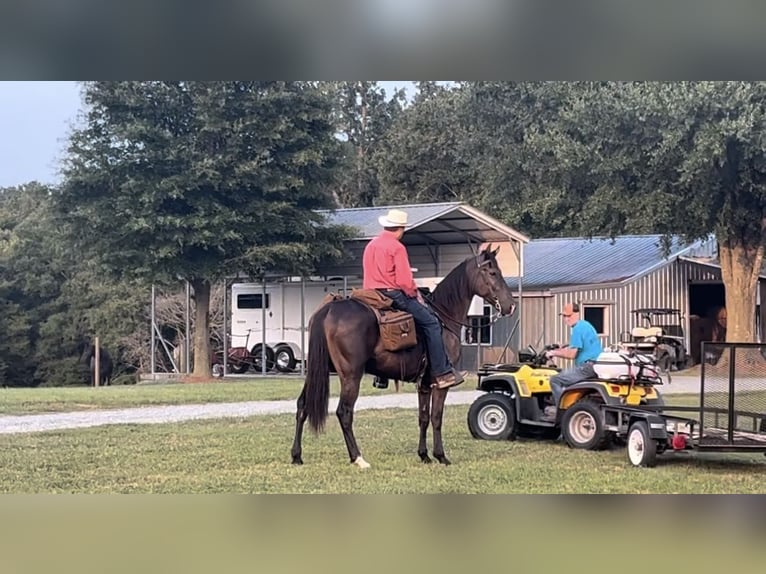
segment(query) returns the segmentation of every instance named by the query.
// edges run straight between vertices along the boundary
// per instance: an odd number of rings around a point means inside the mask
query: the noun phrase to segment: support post
[[[155,338],[156,324],[156,292],[155,285],[152,283],[151,292],[151,347],[150,368],[152,377],[154,380],[156,373],[156,342]]]
[[[99,388],[100,382],[100,346],[99,337],[95,337],[95,353],[94,358],[95,362],[94,367],[94,386]]]
[[[185,372],[188,376],[191,372],[190,363],[190,351],[191,323],[190,318],[191,296],[191,288],[188,279],[185,286],[186,296],[185,328],[186,333],[185,340]]]
[[[227,374],[228,360],[227,362],[228,350],[228,280],[224,277],[223,306],[223,355],[222,359],[223,363],[223,376],[225,377]]]

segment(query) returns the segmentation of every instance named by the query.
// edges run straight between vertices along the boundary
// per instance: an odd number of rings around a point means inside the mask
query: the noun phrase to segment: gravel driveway
[[[63,429],[82,428],[113,424],[150,424],[233,417],[249,417],[259,415],[295,413],[295,400],[284,400],[280,401],[259,401],[228,403],[217,403],[143,407],[108,410],[86,411],[63,413],[0,416],[0,434],[27,433]],[[400,393],[377,396],[360,397],[357,402],[356,409],[417,408],[417,393]],[[699,379],[695,377],[675,377],[671,384],[663,389],[664,393],[694,393],[699,391]],[[446,404],[471,404],[481,392],[474,390],[453,390],[447,396]],[[334,412],[337,405],[337,398],[330,398],[330,411]]]
[[[281,401],[261,401],[142,407],[121,409],[62,413],[0,416],[0,434],[27,433],[61,429],[82,428],[113,424],[149,424],[232,417],[248,417],[259,415],[295,413],[296,404],[294,399]],[[378,396],[360,397],[357,402],[356,409],[417,408],[417,393],[400,393]],[[470,404],[481,393],[477,391],[456,390],[448,393],[446,404]],[[330,398],[330,409],[333,413],[337,405],[337,398]]]

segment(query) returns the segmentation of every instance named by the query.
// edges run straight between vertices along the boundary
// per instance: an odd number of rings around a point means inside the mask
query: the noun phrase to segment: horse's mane
[[[467,269],[468,263],[474,261],[473,257],[467,259],[450,271],[447,275],[436,287],[433,292],[432,297],[433,301],[440,307],[448,309],[454,309],[465,303],[470,293],[469,275]]]

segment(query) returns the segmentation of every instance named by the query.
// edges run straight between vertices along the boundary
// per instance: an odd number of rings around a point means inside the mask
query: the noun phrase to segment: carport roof
[[[469,240],[480,243],[514,240],[523,243],[529,242],[529,238],[514,229],[462,202],[447,202],[445,203],[413,204],[406,205],[340,209],[333,211],[322,211],[328,218],[328,223],[356,228],[358,232],[352,240],[357,241],[366,241],[378,235],[381,229],[378,219],[392,209],[398,209],[406,211],[408,215],[408,222],[402,242],[406,245],[439,244],[462,244]]]

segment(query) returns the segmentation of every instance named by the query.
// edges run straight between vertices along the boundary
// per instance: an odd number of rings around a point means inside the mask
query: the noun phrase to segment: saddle
[[[353,289],[349,297],[369,307],[375,315],[379,325],[381,341],[385,350],[393,352],[414,347],[417,343],[415,322],[411,314],[404,311],[393,309],[393,300],[374,289]]]

